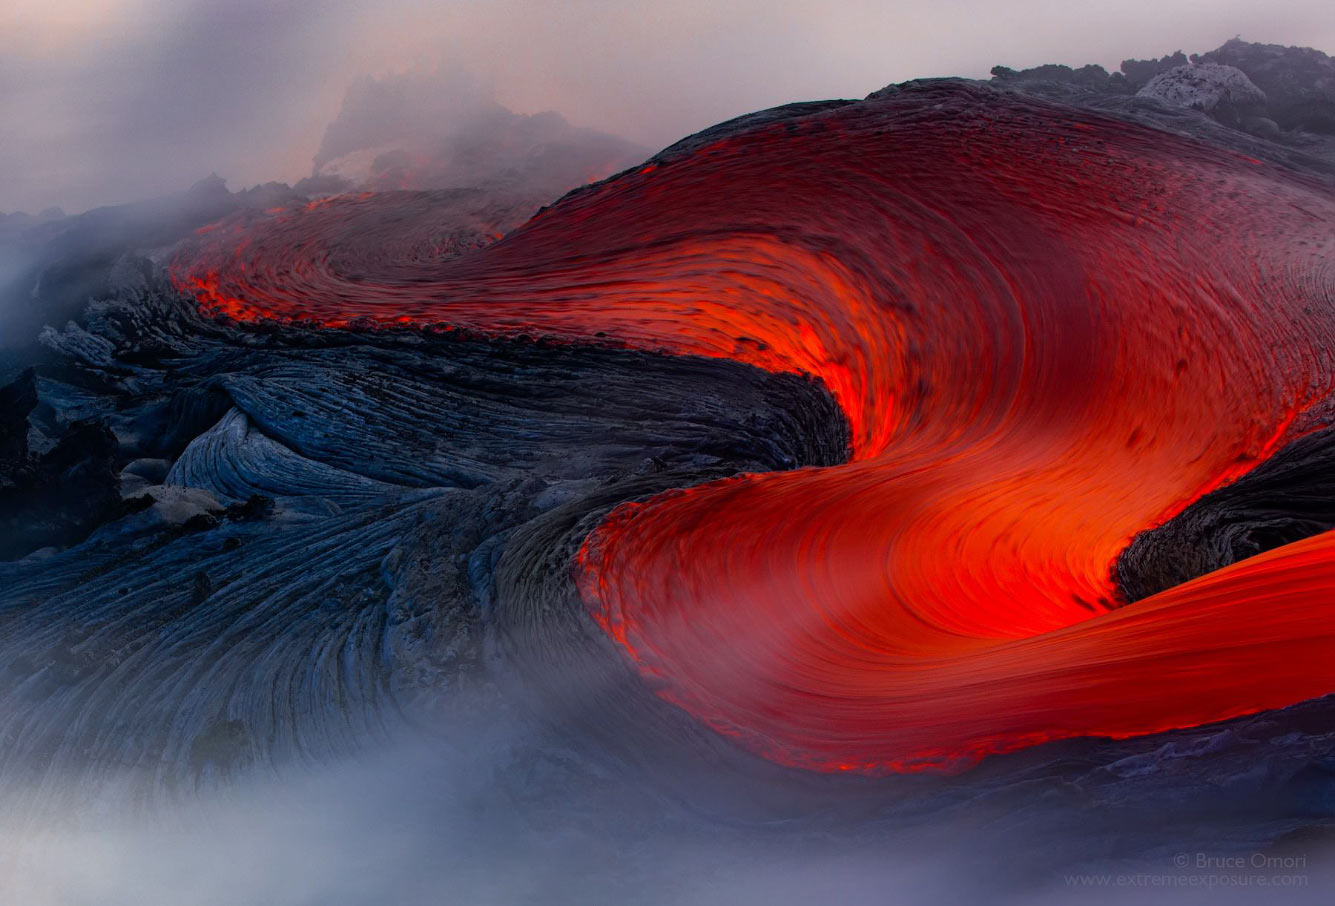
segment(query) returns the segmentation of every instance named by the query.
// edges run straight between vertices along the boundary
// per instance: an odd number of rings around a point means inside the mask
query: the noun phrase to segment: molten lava
[[[1335,199],[1327,187],[1251,159],[1144,127],[960,86],[935,86],[751,127],[573,194],[484,249],[515,217],[470,201],[394,193],[347,198],[209,231],[174,266],[174,279],[208,310],[240,319],[310,320],[323,325],[437,323],[506,335],[528,334],[726,359],[819,377],[841,406],[853,430],[851,461],[839,467],[740,476],[621,505],[587,539],[575,565],[579,592],[593,617],[659,695],[754,751],[787,765],[871,773],[966,763],[986,754],[1076,735],[1126,736],[1196,725],[1335,692],[1335,535],[1320,534],[1123,607],[1110,568],[1129,541],[1329,419],[1335,366]]]

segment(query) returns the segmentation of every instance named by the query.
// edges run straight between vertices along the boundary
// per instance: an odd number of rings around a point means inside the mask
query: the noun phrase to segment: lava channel
[[[728,359],[819,378],[842,408],[853,435],[847,464],[741,476],[622,504],[587,539],[573,566],[587,611],[659,695],[751,750],[788,766],[873,773],[965,765],[982,756],[1064,737],[1140,735],[1292,704],[1335,690],[1335,534],[1318,534],[1128,605],[1112,577],[1112,565],[1131,540],[1328,421],[1335,369],[1335,200],[1327,185],[1235,153],[1139,125],[958,84],[926,86],[726,133],[569,196],[488,246],[512,214],[473,206],[466,236],[447,232],[464,203],[402,193],[340,198],[262,220],[219,225],[175,261],[173,279],[208,311],[244,320],[271,318],[328,325],[429,324]]]

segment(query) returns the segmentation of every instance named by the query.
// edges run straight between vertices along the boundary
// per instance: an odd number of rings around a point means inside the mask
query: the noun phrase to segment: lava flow
[[[342,199],[201,235],[172,271],[205,310],[241,319],[277,318],[326,324],[445,324],[501,335],[528,334],[741,361],[767,370],[815,375],[847,416],[854,442],[845,466],[739,476],[620,505],[587,539],[575,563],[577,587],[592,616],[658,694],[753,751],[790,766],[871,773],[965,764],[986,754],[1077,735],[1132,736],[1279,707],[1335,691],[1335,535],[1321,534],[1126,605],[1112,577],[1112,563],[1131,540],[1329,420],[1335,361],[1335,198],[1326,186],[1255,160],[1142,126],[949,83],[742,127],[570,196],[486,248],[457,255],[511,226],[510,213],[399,193]]]

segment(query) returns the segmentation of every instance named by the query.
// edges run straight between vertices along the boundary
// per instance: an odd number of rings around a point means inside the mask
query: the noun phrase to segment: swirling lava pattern
[[[1291,704],[1335,690],[1335,535],[1314,536],[1126,606],[1110,574],[1113,561],[1130,540],[1326,421],[1335,371],[1335,199],[1327,186],[1261,162],[1150,128],[965,86],[937,85],[727,130],[565,199],[482,251],[433,260],[433,209],[416,195],[346,198],[234,232],[220,226],[175,265],[175,279],[208,309],[243,318],[301,318],[332,326],[356,322],[433,324],[724,358],[820,378],[846,414],[854,440],[846,465],[735,477],[620,505],[586,540],[573,569],[590,614],[659,695],[760,755],[791,766],[872,773],[966,764],[984,755],[1078,734],[1128,737]]]

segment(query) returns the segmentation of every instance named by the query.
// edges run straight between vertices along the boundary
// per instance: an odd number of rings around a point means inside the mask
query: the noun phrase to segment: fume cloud
[[[1292,0],[1263,8],[1246,0],[1154,2],[1139,0],[1096,8],[1038,0],[999,4],[970,0],[910,5],[861,0],[829,4],[800,0],[685,0],[672,4],[611,4],[597,0],[546,3],[539,0],[380,0],[69,0],[59,3],[13,0],[0,10],[0,211],[37,211],[58,204],[70,212],[181,191],[215,171],[236,189],[272,180],[294,182],[310,174],[310,161],[351,84],[360,77],[448,67],[473,74],[485,96],[522,115],[556,110],[569,120],[654,149],[729,117],[790,101],[863,95],[892,81],[936,75],[983,77],[994,63],[1019,68],[1050,62],[1099,62],[1113,69],[1122,58],[1154,58],[1179,48],[1213,47],[1238,33],[1261,42],[1335,47],[1335,29],[1325,0]]]

